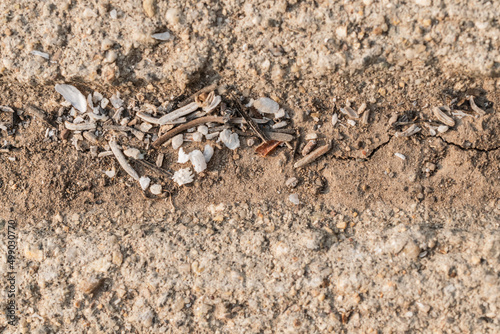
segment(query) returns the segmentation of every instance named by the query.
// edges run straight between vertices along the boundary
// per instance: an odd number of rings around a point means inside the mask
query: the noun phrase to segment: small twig
[[[213,116],[205,116],[207,117],[202,117],[181,125],[168,131],[157,139],[152,145],[153,148],[157,149],[164,143],[169,139],[180,133],[198,125],[207,123],[211,122],[216,123],[225,123],[223,117]]]
[[[246,122],[255,133],[261,138],[263,142],[265,142],[269,141],[269,137],[262,131],[249,115],[245,111],[243,106],[239,100],[239,99],[232,95],[233,99],[237,102],[239,106],[238,113],[244,118]]]
[[[171,177],[172,175],[173,174],[161,168],[159,168],[153,164],[145,160],[135,160],[135,161],[144,167],[148,168],[164,176]]]
[[[213,91],[218,88],[218,84],[217,82],[213,84],[212,84],[201,89],[182,101],[178,104],[178,108],[181,108],[190,103],[194,101],[195,97],[201,94],[206,93]]]

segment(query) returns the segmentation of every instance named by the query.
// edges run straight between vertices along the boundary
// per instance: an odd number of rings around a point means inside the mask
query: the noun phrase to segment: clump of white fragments
[[[194,180],[193,175],[190,169],[191,168],[185,168],[179,170],[175,172],[172,178],[172,180],[178,184],[180,186],[191,183]]]
[[[193,165],[194,170],[198,173],[200,173],[204,171],[207,167],[206,161],[204,156],[202,152],[199,150],[194,150],[189,154],[189,158],[191,162]]]
[[[240,141],[237,133],[231,133],[233,132],[225,128],[219,135],[218,143],[219,142],[220,142],[224,143],[226,147],[232,150],[234,150],[239,147],[240,147]]]

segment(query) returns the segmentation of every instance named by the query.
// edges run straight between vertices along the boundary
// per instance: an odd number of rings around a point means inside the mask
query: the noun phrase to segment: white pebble
[[[189,161],[190,157],[190,155],[185,153],[183,149],[181,148],[180,148],[178,156],[178,163],[185,163]]]
[[[153,34],[152,37],[152,38],[163,41],[167,41],[167,40],[171,39],[171,35],[167,30],[166,32]]]
[[[335,126],[337,124],[338,120],[338,114],[336,113],[334,113],[332,117],[332,126]]]
[[[276,114],[279,110],[279,104],[273,100],[269,98],[265,97],[262,97],[253,102],[253,106],[261,113]]]
[[[213,157],[214,151],[213,147],[211,145],[207,144],[208,145],[205,145],[203,153],[206,163],[208,163],[211,159]]]
[[[203,135],[207,135],[208,133],[208,127],[204,125],[200,125],[199,127],[198,125],[197,131],[203,134]]]
[[[437,129],[438,132],[440,133],[444,133],[448,131],[449,129],[449,127],[445,125],[440,125]]]
[[[289,201],[296,205],[299,205],[300,203],[300,202],[299,198],[297,194],[290,194],[288,200],[289,198]]]
[[[115,20],[116,18],[117,20],[117,15],[118,17],[116,9],[114,9],[110,11],[110,17]]]
[[[116,171],[113,167],[113,169],[109,171],[104,171],[104,174],[110,178],[112,178],[116,175]]]
[[[352,126],[355,126],[356,125],[356,121],[352,120],[347,120],[347,123]]]
[[[123,153],[127,156],[137,160],[139,159],[143,159],[143,155],[141,153],[139,149],[135,148],[129,148],[123,151]]]
[[[176,150],[180,147],[181,147],[184,141],[184,137],[183,134],[181,134],[174,136],[172,139],[172,146],[174,150]]]
[[[394,153],[395,156],[403,160],[404,160],[406,159],[405,155],[404,155],[400,153]]]
[[[159,184],[153,184],[152,186],[151,184],[150,190],[152,194],[156,195],[160,195],[162,191],[162,186]]]
[[[286,115],[286,113],[284,109],[280,108],[277,113],[275,113],[274,117],[278,119],[281,118],[285,117]]]
[[[203,138],[203,134],[199,132],[194,132],[192,136],[192,140],[196,142],[201,142]]]
[[[305,136],[305,140],[309,141],[310,140],[314,140],[318,139],[318,137],[317,133],[309,133]]]
[[[46,59],[49,59],[49,54],[47,53],[35,50],[34,49],[31,53],[34,55],[39,56]]]
[[[236,148],[240,147],[240,142],[238,136],[238,134],[234,133],[227,129],[225,129],[220,133],[218,141],[222,141],[225,145],[228,148],[232,150],[236,149]]]
[[[141,186],[142,189],[145,190],[148,188],[151,181],[149,177],[146,177],[142,176],[141,178],[140,176],[139,182]]]
[[[200,173],[204,171],[207,167],[206,160],[205,162],[205,157],[201,151],[199,150],[194,150],[189,154],[189,158],[191,162],[193,165],[194,170],[198,173]]]

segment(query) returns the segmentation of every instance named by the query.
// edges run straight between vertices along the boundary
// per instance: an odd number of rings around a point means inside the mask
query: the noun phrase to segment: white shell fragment
[[[141,186],[142,190],[146,190],[149,186],[151,181],[149,177],[146,177],[142,176],[141,178],[140,176],[139,182]]]
[[[220,133],[218,142],[220,141],[224,143],[226,147],[232,150],[236,149],[236,148],[240,147],[240,141],[237,133],[232,133],[230,130],[226,129]]]
[[[290,194],[288,200],[289,198],[289,201],[296,205],[299,205],[300,203],[300,202],[299,198],[297,194]]]
[[[190,154],[186,154],[182,148],[180,148],[178,158],[178,163],[184,163],[188,162],[190,158]]]
[[[332,117],[332,126],[336,127],[334,126],[337,124],[338,120],[338,114],[336,113],[334,113]]]
[[[172,178],[172,180],[178,184],[179,186],[193,182],[194,178],[190,168],[184,168],[186,169],[181,169],[175,172]]]
[[[176,150],[180,147],[181,147],[184,141],[184,137],[183,134],[181,134],[174,136],[172,139],[172,146],[174,150]]]
[[[273,100],[269,98],[265,97],[262,97],[253,102],[253,107],[254,107],[261,113],[274,114],[278,113],[279,109],[279,104]]]
[[[75,87],[71,85],[63,84],[55,84],[55,90],[59,93],[72,105],[82,113],[85,113],[87,110],[87,101],[84,95]]]
[[[403,154],[399,153],[394,153],[395,156],[403,160],[407,159],[406,158]]]
[[[208,163],[211,159],[213,157],[214,151],[213,147],[211,145],[207,144],[208,145],[205,145],[203,153],[206,163]]]
[[[189,154],[189,158],[191,162],[193,165],[194,170],[198,173],[200,173],[204,171],[207,167],[206,161],[204,156],[202,152],[199,150],[194,150]]]
[[[172,112],[165,115],[158,119],[158,122],[155,124],[163,125],[169,122],[191,113],[198,109],[199,105],[195,102],[193,102],[183,107],[173,111]]]
[[[170,39],[171,39],[171,35],[167,30],[166,32],[153,34],[152,37],[153,38],[157,40],[166,41]]]
[[[162,186],[159,184],[154,184],[150,186],[150,190],[153,195],[160,195],[162,191]]]
[[[282,118],[286,116],[286,111],[284,109],[280,108],[277,113],[276,112],[274,116],[277,120],[278,119]]]
[[[31,51],[32,54],[38,56],[43,57],[41,58],[49,59],[49,54],[47,53],[35,50]]]
[[[351,120],[347,120],[347,123],[352,126],[356,126],[356,121],[349,119]]]

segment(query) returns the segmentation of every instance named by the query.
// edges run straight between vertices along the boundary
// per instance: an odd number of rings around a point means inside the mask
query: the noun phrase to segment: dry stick
[[[181,125],[168,131],[157,139],[152,145],[152,147],[157,149],[164,143],[169,139],[184,131],[185,131],[195,126],[211,122],[216,123],[225,123],[223,117],[213,116],[206,116],[191,121],[187,123]]]
[[[144,160],[136,160],[134,161],[140,164],[144,167],[148,168],[156,172],[165,176],[171,177],[172,175],[171,173],[163,169],[159,168],[153,164],[148,161]]]
[[[253,131],[261,138],[263,142],[268,142],[269,140],[268,136],[262,131],[260,129],[258,126],[249,115],[245,111],[243,106],[239,100],[239,99],[235,98],[233,94],[233,99],[238,103],[239,107],[238,111],[241,116],[242,116]]]
[[[315,150],[307,155],[303,158],[299,160],[294,164],[294,168],[300,168],[305,166],[311,163],[321,156],[328,152],[330,150],[331,146],[331,142],[328,142],[327,144]]]
[[[178,108],[181,108],[190,103],[193,101],[194,101],[195,97],[201,94],[206,93],[213,91],[218,88],[218,83],[214,83],[201,89],[190,96],[189,97],[178,104]]]

